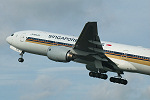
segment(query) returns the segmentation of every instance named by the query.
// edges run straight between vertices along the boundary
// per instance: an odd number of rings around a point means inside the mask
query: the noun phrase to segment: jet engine
[[[48,58],[54,61],[59,62],[71,62],[69,61],[74,60],[74,55],[70,52],[70,48],[59,46],[50,46],[48,49],[47,56]]]

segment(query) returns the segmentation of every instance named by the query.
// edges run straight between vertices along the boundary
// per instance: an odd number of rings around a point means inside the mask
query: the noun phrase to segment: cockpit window
[[[13,36],[15,34],[10,35]]]

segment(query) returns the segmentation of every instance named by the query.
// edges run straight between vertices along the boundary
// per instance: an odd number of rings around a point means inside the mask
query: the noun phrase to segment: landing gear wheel
[[[18,61],[20,62],[24,62],[24,59],[23,58],[19,58]]]
[[[105,79],[105,80],[109,77],[105,74],[104,74],[93,72],[89,72],[89,76],[92,77],[96,78]]]
[[[89,76],[92,77],[97,77],[97,73],[93,72],[89,72]]]
[[[127,85],[128,81],[127,80],[123,80],[122,84]]]
[[[111,77],[110,80],[110,82],[115,82],[115,78],[113,77]]]
[[[127,85],[128,81],[124,79],[112,77],[110,78],[110,82],[121,84],[126,85]]]
[[[109,77],[105,74],[99,74],[99,77],[97,78],[105,79],[105,80]]]
[[[94,72],[89,72],[89,76],[92,77],[94,77]]]

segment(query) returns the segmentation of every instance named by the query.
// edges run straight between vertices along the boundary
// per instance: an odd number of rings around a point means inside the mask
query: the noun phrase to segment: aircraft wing
[[[103,51],[103,46],[98,35],[97,26],[97,22],[87,22],[85,26],[80,35],[72,50],[72,51],[76,56],[76,57],[75,61],[82,62],[80,63],[84,63],[88,64],[86,66],[88,70],[93,71],[101,71],[103,72],[108,71],[112,71],[120,73],[118,68],[116,64],[106,56],[104,50]]]

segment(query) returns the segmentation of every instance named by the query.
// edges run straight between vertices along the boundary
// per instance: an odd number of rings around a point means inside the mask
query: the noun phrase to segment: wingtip
[[[86,22],[89,23],[98,23],[95,21],[91,22]]]
[[[97,24],[97,22],[88,22],[85,24]]]

